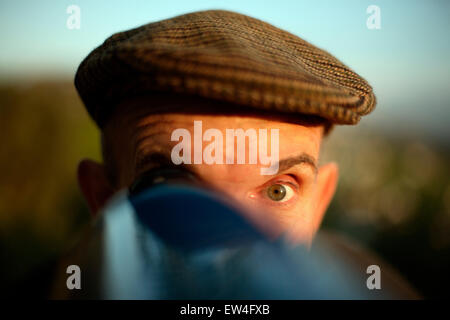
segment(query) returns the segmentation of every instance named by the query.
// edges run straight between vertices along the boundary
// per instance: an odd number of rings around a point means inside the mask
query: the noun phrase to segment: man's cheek
[[[304,226],[309,224],[307,217],[304,210],[301,206],[297,205],[288,209],[284,208],[280,209],[281,208],[272,208],[269,210],[277,223],[283,229],[285,233],[291,232],[298,225],[302,225]]]
[[[306,244],[311,242],[314,236],[315,231],[314,228],[314,219],[312,205],[311,201],[303,201],[302,203],[293,208],[291,213],[287,214],[285,218],[280,221],[285,221],[285,227],[287,238],[292,242],[296,244]]]

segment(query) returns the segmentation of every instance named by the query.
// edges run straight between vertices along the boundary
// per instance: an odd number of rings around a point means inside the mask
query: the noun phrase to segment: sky
[[[235,11],[258,18],[286,30],[331,53],[367,80],[373,87],[378,100],[377,110],[366,120],[367,125],[398,130],[413,130],[431,136],[450,141],[450,56],[450,1],[426,0],[339,0],[318,0],[312,1],[292,0],[260,1],[246,0],[209,1],[101,0],[53,0],[30,1],[26,0],[0,0],[0,82],[32,80],[54,77],[73,77],[79,64],[88,53],[103,42],[111,34],[151,22],[198,10],[223,9]],[[65,11],[71,4],[80,7],[80,29],[68,29],[66,23],[70,14]],[[371,14],[365,11],[371,4],[380,7],[380,29],[369,29],[365,23]]]

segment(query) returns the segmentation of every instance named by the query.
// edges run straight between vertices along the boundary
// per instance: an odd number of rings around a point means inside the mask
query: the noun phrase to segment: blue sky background
[[[367,1],[363,0],[267,1],[193,1],[132,1],[43,0],[39,1],[20,0],[0,1],[0,82],[32,80],[54,77],[73,77],[78,65],[87,54],[113,33],[154,21],[197,10],[214,9],[227,9],[250,15],[266,21],[295,34],[331,53],[369,81],[375,90],[379,103],[376,111],[364,121],[365,125],[431,136],[450,141],[450,42],[450,1],[426,0]],[[81,7],[81,30],[70,30],[65,26],[68,15],[65,10],[71,3]],[[370,30],[366,27],[367,7],[373,4],[381,8],[381,30]]]

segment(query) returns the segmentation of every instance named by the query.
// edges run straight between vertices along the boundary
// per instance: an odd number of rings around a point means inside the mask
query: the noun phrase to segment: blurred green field
[[[99,134],[83,107],[70,80],[29,84],[0,86],[0,174],[0,252],[1,270],[0,281],[3,293],[13,291],[14,285],[24,279],[43,264],[56,258],[76,242],[89,222],[89,215],[76,184],[76,167],[79,160],[84,157],[100,159]],[[323,161],[330,160],[336,161],[340,167],[340,181],[337,194],[325,218],[324,227],[340,230],[371,248],[393,265],[426,297],[449,296],[445,289],[450,283],[448,272],[450,268],[450,172],[449,165],[450,151],[447,146],[419,139],[415,136],[394,137],[362,127],[336,128],[325,143]]]

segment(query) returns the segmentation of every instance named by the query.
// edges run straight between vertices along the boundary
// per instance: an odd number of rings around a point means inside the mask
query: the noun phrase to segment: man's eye
[[[290,186],[281,184],[276,184],[269,186],[267,189],[267,195],[271,200],[279,202],[284,202],[289,200],[294,196],[294,192],[292,188]]]

